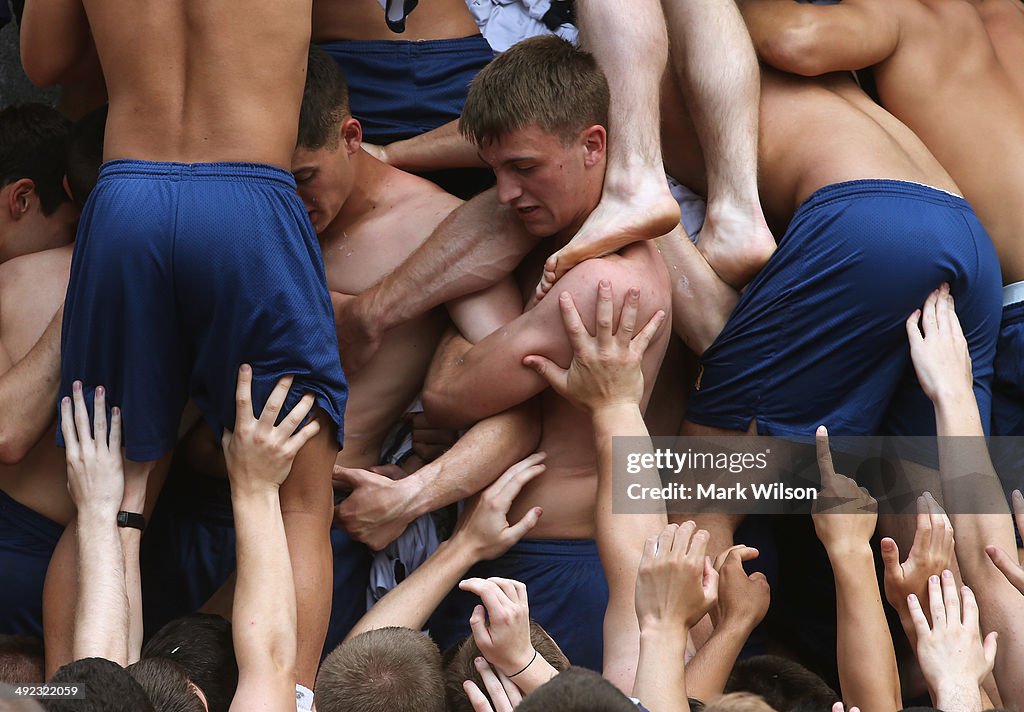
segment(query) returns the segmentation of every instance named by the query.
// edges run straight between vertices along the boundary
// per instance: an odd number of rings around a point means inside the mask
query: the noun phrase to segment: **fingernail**
[[[946,570],[942,572],[942,577],[943,579],[948,580],[952,579],[952,574],[950,571]]]
[[[105,392],[103,387],[102,386],[98,386],[95,391],[98,396],[103,396]]]
[[[908,595],[908,601],[911,602],[917,602],[917,596],[912,593]]]
[[[938,584],[939,582],[939,577],[935,575],[931,575],[929,578],[929,582],[931,583]]]

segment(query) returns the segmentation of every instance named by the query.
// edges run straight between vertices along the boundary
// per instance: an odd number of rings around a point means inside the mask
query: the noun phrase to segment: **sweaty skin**
[[[295,141],[310,33],[310,0],[251,0],[241,13],[236,3],[225,0],[143,0],[136,2],[97,0],[28,0],[22,38],[22,58],[27,75],[37,84],[59,84],[88,55],[90,27],[106,80],[110,103],[103,159],[127,158],[158,161],[204,162],[227,161],[259,162],[287,169]]]
[[[785,70],[807,75],[872,66],[881,100],[888,110],[913,130],[955,179],[993,239],[1002,267],[1004,284],[1024,280],[1024,211],[1019,209],[1019,187],[1024,180],[1024,95],[1019,67],[1024,56],[1021,4],[1010,0],[847,0],[836,6],[801,5],[779,0],[744,2],[743,11],[759,54],[768,62]]]
[[[358,295],[401,264],[461,202],[430,182],[386,165],[361,150],[354,158],[356,179],[352,191],[338,215],[319,235],[329,290],[346,295]],[[337,464],[349,467],[369,468],[379,463],[381,444],[388,431],[420,391],[445,321],[442,312],[433,310],[386,333],[380,348],[366,365],[349,379],[350,392],[345,424],[345,448],[339,453]]]
[[[383,9],[377,0],[317,0],[313,4],[313,22],[312,41],[316,43],[338,40],[402,40],[415,41],[459,38],[479,34],[479,29],[468,9],[464,0],[421,0],[415,10],[407,16],[405,32],[400,34],[392,33],[385,22]]]

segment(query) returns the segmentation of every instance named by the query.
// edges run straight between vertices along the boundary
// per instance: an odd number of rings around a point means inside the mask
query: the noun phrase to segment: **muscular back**
[[[288,169],[294,145],[304,81],[310,30],[311,0],[83,0],[106,80],[110,101],[104,159],[129,158],[181,162],[247,161],[265,163]]]
[[[996,243],[1006,283],[1024,279],[1024,212],[1019,209],[1019,187],[1024,179],[1024,93],[1019,91],[1020,80],[1013,77],[1021,65],[1005,64],[1022,49],[1011,50],[1007,41],[1004,53],[996,52],[977,5],[966,0],[901,0],[903,36],[895,53],[875,69],[879,92],[884,105],[917,133],[957,181]],[[980,3],[995,6],[991,12],[1005,15],[1014,9],[1011,0]],[[1024,31],[1019,24],[1015,33],[1009,25],[1000,28],[994,36],[1017,36]]]
[[[781,234],[799,205],[816,190],[829,184],[862,179],[888,179],[918,182],[951,192],[957,192],[956,184],[913,132],[870,99],[855,83],[848,72],[813,78],[795,77],[764,66],[762,73],[759,154],[759,190],[766,215],[773,230]],[[666,167],[671,174],[688,184],[701,185],[703,181],[699,152],[692,150],[696,140],[679,95],[664,94],[663,120],[670,123],[663,129]]]
[[[313,42],[325,42],[339,40],[429,40],[458,38],[477,34],[479,30],[464,0],[421,0],[415,10],[407,17],[406,30],[401,34],[391,33],[385,22],[383,9],[377,0],[317,0],[313,4]]]

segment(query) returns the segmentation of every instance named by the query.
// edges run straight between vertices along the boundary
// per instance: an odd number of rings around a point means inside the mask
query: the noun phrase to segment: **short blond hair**
[[[469,92],[460,120],[459,129],[463,136],[480,146],[514,130],[533,125],[558,136],[567,144],[588,126],[599,125],[607,128],[610,98],[608,81],[592,55],[553,35],[527,39],[515,45],[479,72],[470,85]]]

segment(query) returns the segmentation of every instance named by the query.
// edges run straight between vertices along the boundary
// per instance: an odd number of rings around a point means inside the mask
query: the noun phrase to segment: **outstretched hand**
[[[950,293],[948,284],[944,284],[929,295],[923,307],[911,314],[906,323],[913,365],[922,388],[928,397],[934,402],[944,397],[963,394],[971,390],[973,384],[972,367],[968,346],[954,308],[954,301]]]
[[[614,322],[614,308],[612,286],[606,279],[599,282],[596,312],[596,335],[591,335],[584,324],[569,292],[561,293],[559,301],[564,326],[574,353],[570,368],[563,369],[549,359],[539,355],[527,355],[522,362],[542,375],[557,393],[582,409],[592,412],[598,409],[620,405],[638,405],[643,397],[644,381],[641,365],[643,355],[665,320],[665,312],[660,310],[637,333],[636,324],[639,307],[639,288],[629,289],[624,302],[617,327]]]
[[[917,499],[917,515],[915,537],[906,561],[900,563],[900,554],[896,542],[888,537],[881,539],[881,554],[884,564],[884,587],[887,600],[897,611],[908,635],[913,635],[914,630],[910,620],[907,599],[910,594],[916,594],[920,600],[927,596],[929,578],[950,567],[954,556],[954,533],[949,519],[929,492]]]
[[[511,466],[497,480],[475,497],[468,499],[452,538],[453,541],[464,542],[470,547],[476,559],[493,559],[503,554],[529,532],[538,522],[544,511],[538,506],[531,509],[514,525],[507,520],[509,510],[525,485],[544,472],[545,453],[535,453]]]
[[[1017,557],[1003,551],[999,546],[989,545],[985,549],[987,555],[1013,586],[1024,596],[1024,564],[1018,562]],[[1024,537],[1024,496],[1020,490],[1014,490],[1012,497],[1012,502],[1017,529],[1021,536]]]
[[[94,424],[90,425],[81,382],[75,381],[72,388],[73,398],[65,397],[61,403],[61,430],[65,442],[69,493],[79,512],[88,510],[109,516],[112,523],[120,507],[125,487],[123,459],[121,451],[121,414],[117,407],[112,408],[109,437],[108,441],[105,391],[102,386],[96,388],[94,394]]]
[[[484,684],[487,694],[485,695],[473,681],[469,680],[464,681],[463,688],[470,702],[474,712],[510,712],[516,708],[523,699],[522,693],[515,684],[507,676],[495,671],[485,659],[479,657],[473,662]]]
[[[298,427],[310,412],[314,403],[314,395],[307,394],[284,416],[280,425],[275,425],[284,404],[293,380],[292,376],[285,376],[278,381],[258,418],[254,415],[251,390],[253,373],[250,365],[244,363],[239,370],[236,391],[236,419],[234,432],[225,430],[222,441],[232,492],[261,489],[266,487],[279,488],[288,476],[293,462],[300,449],[319,432],[319,423],[313,419],[296,432]]]
[[[961,587],[962,605],[952,573],[946,569],[941,576],[931,576],[928,585],[928,601],[931,620],[930,624],[922,609],[922,602],[912,593],[908,598],[908,605],[916,632],[917,642],[916,651],[922,672],[932,693],[934,704],[942,709],[962,709],[954,701],[977,698],[977,706],[965,704],[964,709],[980,709],[979,685],[993,669],[997,646],[997,633],[991,632],[982,640],[979,624],[979,613],[975,596],[968,586]]]
[[[714,606],[718,596],[719,576],[707,554],[709,535],[706,530],[697,530],[694,522],[688,521],[681,525],[668,524],[659,536],[651,536],[646,541],[638,572],[635,594],[635,606],[641,632],[650,629],[669,630],[683,636]]]
[[[534,663],[537,653],[531,642],[528,596],[525,584],[515,580],[494,577],[487,579],[473,578],[460,581],[459,588],[480,597],[482,604],[475,607],[469,621],[473,637],[483,656],[500,672],[508,676],[514,676],[523,672]]]
[[[844,544],[869,542],[877,522],[877,502],[867,491],[850,478],[835,472],[830,449],[827,429],[821,425],[816,432],[816,448],[822,488],[812,510],[812,518],[818,538],[829,552]]]

